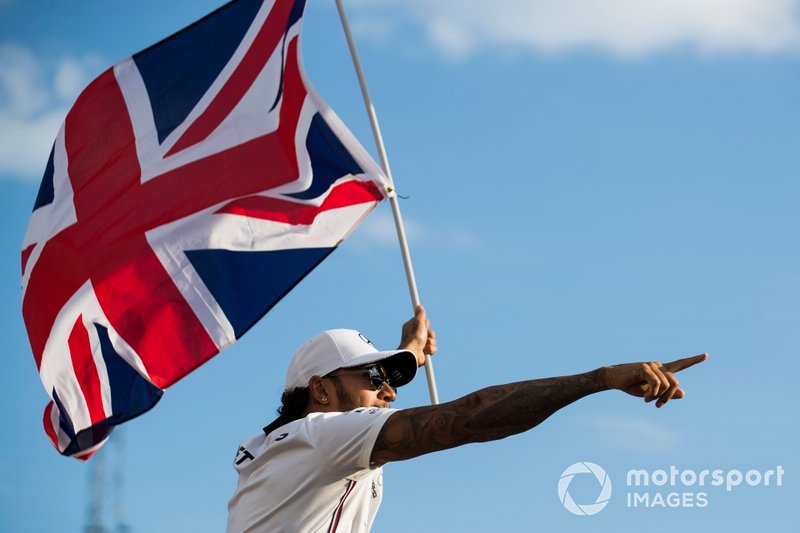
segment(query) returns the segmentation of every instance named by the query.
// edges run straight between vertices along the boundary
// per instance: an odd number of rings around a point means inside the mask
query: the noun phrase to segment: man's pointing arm
[[[707,353],[663,364],[655,362],[626,364],[604,367],[587,373],[570,376],[533,380],[490,387],[480,390],[448,403],[402,410],[391,415],[380,432],[371,455],[372,462],[378,464],[403,460],[469,443],[496,440],[531,429],[560,409],[588,395],[608,389],[617,389],[638,397],[643,397],[647,402],[656,401],[656,406],[661,407],[671,399],[683,398],[685,394],[674,374],[707,359]]]

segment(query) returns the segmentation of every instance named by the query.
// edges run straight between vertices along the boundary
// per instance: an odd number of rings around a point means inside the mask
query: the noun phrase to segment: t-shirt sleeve
[[[378,435],[386,420],[397,410],[385,408],[361,408],[342,413],[328,413],[320,415],[311,420],[309,430],[313,431],[314,449],[322,467],[336,477],[350,477],[359,472],[370,468],[370,459],[373,447]]]

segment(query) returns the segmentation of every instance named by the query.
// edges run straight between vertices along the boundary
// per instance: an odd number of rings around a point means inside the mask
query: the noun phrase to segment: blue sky
[[[785,530],[796,524],[798,420],[792,401],[796,387],[800,288],[798,146],[800,142],[800,2],[794,0],[546,1],[354,0],[347,3],[401,196],[420,291],[441,341],[435,363],[440,397],[446,401],[491,384],[580,372],[621,361],[676,358],[708,351],[712,358],[681,376],[688,398],[660,410],[614,391],[580,400],[530,432],[498,442],[468,446],[385,467],[385,498],[374,531],[637,530],[645,523],[652,531]],[[20,314],[19,250],[49,149],[63,116],[83,86],[107,67],[192,22],[220,4],[211,0],[124,3],[0,0],[0,181],[3,223],[0,251],[5,386],[1,391],[5,437],[0,444],[0,531],[81,531],[87,514],[87,465],[57,455],[43,433],[40,417],[47,398],[35,369]],[[274,417],[289,356],[300,342],[324,328],[351,327],[364,331],[380,346],[393,347],[411,308],[387,205],[381,205],[343,245],[237,344],[167,391],[157,408],[124,426],[124,520],[136,531],[221,531],[236,479],[230,464],[238,443]],[[303,40],[305,66],[314,85],[371,152],[374,147],[333,1],[309,0]],[[627,487],[629,469],[766,471],[782,465],[782,486]],[[604,467],[614,486],[607,508],[593,516],[573,516],[559,502],[557,482],[567,467],[584,460]],[[704,494],[706,507],[628,508],[628,494]],[[591,476],[577,476],[568,489],[578,503],[593,503],[599,487]],[[428,402],[423,377],[402,390],[396,406],[408,407]]]

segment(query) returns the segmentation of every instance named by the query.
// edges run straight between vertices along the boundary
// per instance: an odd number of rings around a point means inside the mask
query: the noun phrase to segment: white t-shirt
[[[242,442],[234,461],[234,468],[240,473],[237,488],[228,505],[228,533],[257,532],[341,532],[368,532],[382,499],[382,467],[370,467],[370,458],[374,443],[382,426],[395,409],[361,408],[343,413],[314,413],[274,430],[268,435],[261,434]]]

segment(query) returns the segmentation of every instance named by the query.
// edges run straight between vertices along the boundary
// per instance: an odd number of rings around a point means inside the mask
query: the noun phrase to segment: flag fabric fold
[[[36,365],[51,401],[44,410],[44,429],[60,453],[85,460],[100,447],[115,426],[154,407],[165,389],[234,342],[341,243],[383,197],[387,178],[306,80],[298,48],[305,0],[235,0],[180,32],[108,69],[82,91],[55,140],[22,248],[22,310]]]

